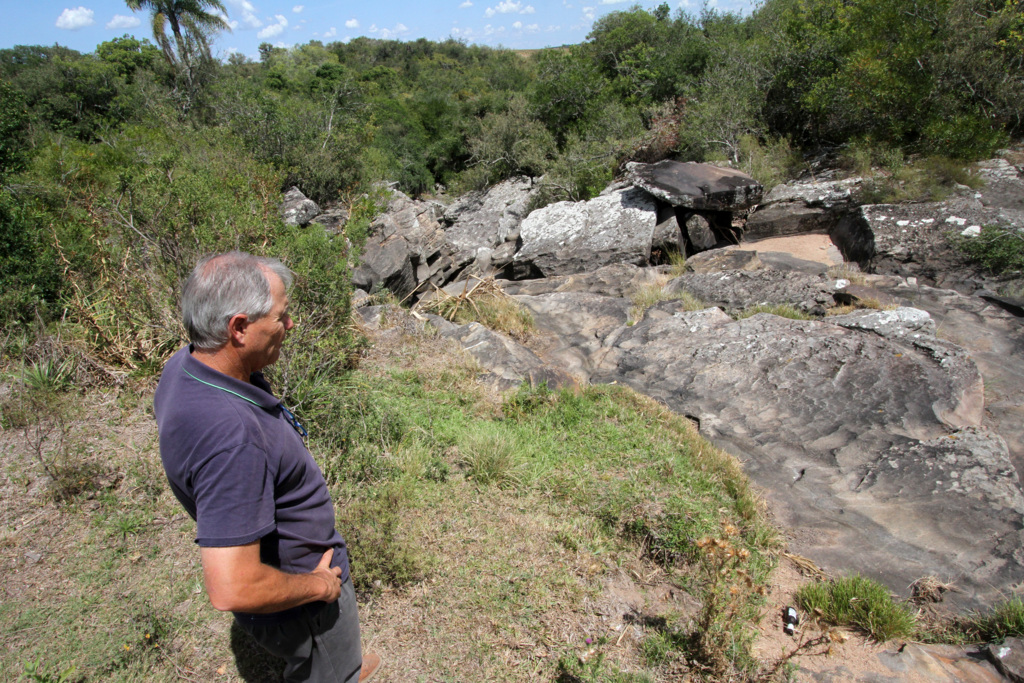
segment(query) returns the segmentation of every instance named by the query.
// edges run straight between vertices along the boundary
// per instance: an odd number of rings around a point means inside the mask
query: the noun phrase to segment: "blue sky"
[[[233,31],[221,34],[214,43],[214,53],[223,58],[236,51],[257,59],[259,43],[267,42],[284,48],[318,39],[324,42],[345,41],[360,36],[408,41],[422,37],[436,41],[452,37],[471,43],[525,49],[576,43],[584,40],[594,20],[610,12],[627,9],[635,3],[649,9],[661,3],[624,0],[444,0],[437,2],[406,0],[375,0],[371,2],[330,2],[311,0],[223,0]],[[5,0],[0,27],[0,49],[18,45],[50,45],[57,43],[84,52],[91,52],[98,43],[126,34],[151,38],[147,12],[132,13],[122,0]],[[709,5],[723,11],[749,12],[754,0],[710,0]],[[671,7],[698,14],[702,0],[668,0]]]

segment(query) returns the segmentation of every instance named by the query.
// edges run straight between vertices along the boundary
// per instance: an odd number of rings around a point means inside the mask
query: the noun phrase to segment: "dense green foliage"
[[[278,192],[294,184],[317,202],[357,202],[380,181],[395,181],[411,195],[483,187],[515,175],[543,176],[543,201],[590,198],[602,189],[627,160],[689,159],[730,162],[771,184],[800,168],[800,151],[838,145],[868,158],[905,159],[919,152],[964,158],[983,156],[1022,130],[1024,13],[1017,0],[942,0],[908,5],[901,0],[768,0],[747,18],[706,9],[699,15],[635,7],[601,17],[583,44],[526,55],[448,40],[403,42],[360,38],[347,43],[311,42],[288,50],[262,44],[258,64],[236,54],[224,64],[208,58],[209,31],[224,28],[213,1],[139,2],[134,5],[152,10],[155,44],[124,36],[85,54],[61,47],[20,46],[0,50],[0,237],[4,246],[2,321],[50,320],[57,312],[82,327],[112,362],[133,366],[172,340],[176,281],[199,252],[231,246],[280,253],[300,248],[331,255],[344,251],[326,236],[297,241],[275,218]],[[317,269],[331,259],[304,257],[314,280],[345,277],[337,268]],[[348,233],[357,249],[363,224]],[[345,304],[343,284],[328,287]]]

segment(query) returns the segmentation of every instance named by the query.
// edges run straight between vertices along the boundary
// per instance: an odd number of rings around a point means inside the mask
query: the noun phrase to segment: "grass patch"
[[[1016,597],[1005,602],[998,604],[989,612],[974,612],[945,621],[924,626],[917,637],[927,642],[954,643],[981,643],[998,642],[1010,637],[1024,637],[1024,600]]]
[[[701,300],[685,290],[677,290],[673,291],[666,288],[669,279],[664,276],[660,276],[655,282],[639,286],[632,291],[630,297],[631,305],[627,324],[631,325],[640,321],[647,310],[658,303],[665,301],[678,301],[682,309],[686,311],[693,311],[702,310],[706,307]],[[683,257],[683,265],[680,269],[685,268],[685,257]]]
[[[796,600],[804,611],[831,625],[851,627],[860,630],[881,643],[893,638],[913,636],[917,630],[914,616],[906,607],[895,602],[886,588],[877,582],[858,575],[854,575],[823,582],[810,583],[800,588],[796,594]]]
[[[759,314],[763,313],[796,320],[810,320],[814,319],[812,316],[800,310],[789,304],[759,304],[747,308],[737,313],[735,317],[738,321]]]

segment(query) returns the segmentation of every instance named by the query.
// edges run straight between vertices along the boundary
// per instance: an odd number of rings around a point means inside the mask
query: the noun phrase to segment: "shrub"
[[[980,235],[973,237],[954,236],[953,242],[960,251],[997,275],[1024,271],[1024,231],[1009,226],[989,225],[982,228]]]

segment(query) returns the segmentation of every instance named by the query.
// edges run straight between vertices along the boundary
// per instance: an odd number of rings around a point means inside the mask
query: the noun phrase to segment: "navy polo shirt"
[[[326,549],[334,547],[332,566],[341,567],[343,582],[350,574],[345,542],[335,528],[334,511],[324,477],[261,372],[252,374],[251,384],[229,377],[194,359],[189,346],[177,352],[165,366],[154,397],[154,404],[163,466],[175,496],[198,525],[196,542],[203,547],[225,547],[243,545],[259,540],[261,561],[290,573],[309,573],[315,568]]]

